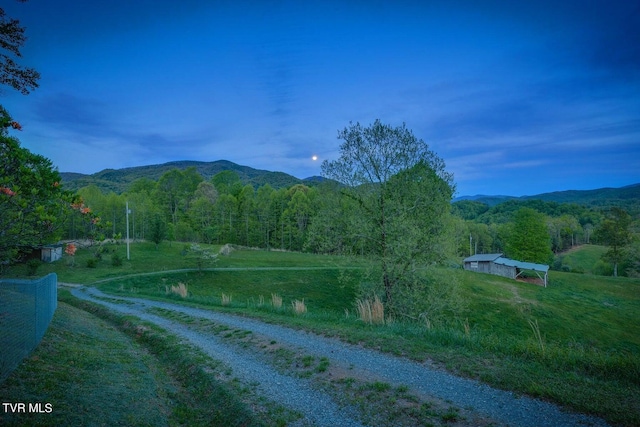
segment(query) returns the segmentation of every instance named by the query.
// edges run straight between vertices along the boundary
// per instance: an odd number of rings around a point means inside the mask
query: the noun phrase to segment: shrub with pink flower
[[[74,243],[68,243],[65,249],[65,253],[73,258],[70,259],[72,259],[70,265],[72,265],[73,266],[75,262],[75,255],[77,248]]]
[[[74,256],[77,249],[77,247],[72,243],[69,244],[68,243],[65,249],[65,252],[67,255]]]
[[[7,195],[11,197],[16,195],[16,193],[9,188],[5,187],[0,187],[0,193],[6,194]]]

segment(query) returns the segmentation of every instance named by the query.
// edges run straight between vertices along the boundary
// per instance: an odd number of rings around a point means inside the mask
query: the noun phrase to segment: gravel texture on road
[[[74,296],[103,305],[115,311],[136,316],[156,324],[196,345],[212,357],[225,363],[233,369],[234,374],[246,380],[259,383],[259,387],[264,394],[290,408],[304,414],[305,422],[312,425],[351,426],[361,425],[352,411],[337,404],[326,394],[311,387],[309,381],[280,374],[251,355],[242,353],[209,334],[194,331],[178,323],[146,312],[150,308],[166,309],[231,327],[246,330],[300,349],[311,355],[329,358],[331,364],[355,371],[371,381],[382,381],[398,386],[403,385],[420,394],[442,399],[492,421],[499,425],[542,427],[569,426],[607,426],[605,421],[595,417],[568,412],[550,403],[496,389],[476,381],[459,377],[425,364],[363,348],[334,339],[320,336],[307,332],[233,315],[170,303],[104,294],[96,288],[82,287],[71,290]],[[114,301],[121,301],[127,304],[119,304]]]

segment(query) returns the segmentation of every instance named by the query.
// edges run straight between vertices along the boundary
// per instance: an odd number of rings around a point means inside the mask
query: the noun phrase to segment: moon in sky
[[[312,158],[313,161],[316,161],[318,159],[317,155],[313,155]]]

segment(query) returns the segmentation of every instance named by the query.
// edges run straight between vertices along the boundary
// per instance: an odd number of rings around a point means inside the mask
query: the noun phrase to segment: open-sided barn
[[[531,271],[535,273],[542,283],[546,288],[548,281],[548,274],[549,266],[547,265],[518,261],[503,257],[500,252],[495,254],[477,254],[464,259],[464,269],[466,270],[491,274],[497,275],[514,279],[520,278],[525,271]]]

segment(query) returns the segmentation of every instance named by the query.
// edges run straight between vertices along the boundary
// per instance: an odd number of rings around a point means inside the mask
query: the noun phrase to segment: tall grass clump
[[[538,319],[534,320],[529,319],[528,322],[533,332],[535,338],[539,345],[541,352],[543,356],[545,352],[545,347],[537,320]]]
[[[232,300],[232,296],[231,294],[227,295],[224,293],[222,293],[221,298],[221,302],[223,306],[225,306],[230,305]]]
[[[180,282],[177,287],[172,285],[170,290],[168,286],[165,287],[167,295],[168,294],[174,294],[178,295],[183,298],[186,298],[188,294],[187,286],[184,283]]]
[[[292,305],[294,313],[298,315],[299,315],[303,314],[307,312],[307,308],[303,298],[302,300],[296,300],[292,301]]]
[[[357,310],[359,319],[369,324],[385,324],[384,311],[384,306],[376,294],[372,302],[370,299],[358,299],[356,302],[356,310]]]
[[[279,309],[282,307],[282,302],[283,304],[282,297],[277,294],[273,293],[271,295],[271,303],[274,308]]]

